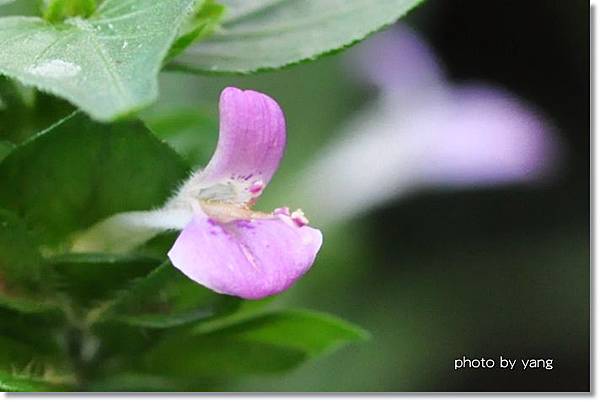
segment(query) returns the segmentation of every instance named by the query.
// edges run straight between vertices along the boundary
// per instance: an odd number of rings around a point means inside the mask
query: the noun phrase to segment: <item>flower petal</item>
[[[394,27],[376,34],[359,45],[350,55],[353,59],[349,65],[355,70],[359,79],[365,80],[378,87],[386,94],[396,95],[404,99],[411,99],[415,96],[420,96],[429,88],[434,88],[443,83],[444,75],[437,58],[430,47],[411,28],[403,24],[396,24]]]
[[[481,85],[473,86],[447,87],[436,96],[430,96],[414,104],[410,112],[385,98],[354,116],[334,141],[311,161],[289,189],[289,197],[302,204],[309,215],[323,224],[330,224],[363,213],[398,197],[407,195],[419,189],[459,188],[535,182],[552,178],[561,162],[560,142],[552,125],[530,105],[496,88]]]
[[[286,141],[286,132],[284,115],[276,101],[264,94],[250,90],[245,90],[229,87],[222,91],[219,105],[220,111],[220,132],[217,148],[212,158],[204,170],[192,178],[183,191],[192,190],[198,198],[243,203],[257,198],[273,176],[283,155]]]
[[[449,99],[442,105],[435,106],[415,120],[415,132],[420,131],[429,141],[423,162],[421,180],[426,184],[432,184],[440,186],[486,185],[529,181],[547,178],[550,173],[554,173],[560,159],[560,149],[553,127],[531,107],[508,93],[490,86],[478,85],[460,86],[450,91]]]
[[[310,268],[314,261],[322,243],[322,235],[319,230],[294,223],[290,217],[282,214],[266,219],[238,220],[223,224],[204,215],[196,215],[182,232],[168,254],[171,262],[187,276],[193,280],[217,292],[241,297],[247,299],[260,299],[286,290]]]
[[[335,139],[309,162],[288,190],[290,198],[303,205],[305,210],[322,225],[331,224],[366,212],[389,201],[420,189],[457,188],[534,182],[551,179],[560,167],[562,155],[561,144],[553,124],[530,105],[502,90],[486,85],[453,85],[445,80],[433,53],[417,34],[404,26],[397,25],[387,31],[375,35],[359,46],[354,62],[361,79],[366,79],[380,88],[379,96],[345,123]]]

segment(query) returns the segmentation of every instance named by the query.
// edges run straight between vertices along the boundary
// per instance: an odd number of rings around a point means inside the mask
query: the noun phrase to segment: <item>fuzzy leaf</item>
[[[37,17],[25,17],[17,16],[0,18],[0,73],[67,99],[97,119],[105,121],[129,114],[151,103],[157,96],[157,76],[166,55],[197,0],[175,0],[165,1],[143,0],[104,0],[89,18],[73,17],[54,24]]]
[[[262,70],[272,70],[303,61],[312,60],[322,55],[339,50],[363,39],[368,35],[394,22],[423,0],[222,0],[221,3],[227,7],[226,14],[221,27],[214,35],[190,48],[174,62],[173,68],[199,72],[228,73],[250,73]]]

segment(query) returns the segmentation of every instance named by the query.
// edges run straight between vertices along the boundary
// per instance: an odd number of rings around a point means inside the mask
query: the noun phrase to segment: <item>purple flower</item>
[[[173,265],[192,280],[217,292],[249,299],[259,299],[284,291],[310,269],[322,244],[321,231],[308,226],[308,221],[300,209],[292,212],[286,207],[276,209],[271,213],[255,212],[251,208],[268,184],[277,169],[285,149],[286,131],[283,113],[278,104],[268,96],[254,91],[225,88],[220,97],[220,130],[217,148],[206,168],[195,173],[161,209],[154,211],[139,211],[117,214],[94,226],[77,238],[72,251],[92,251],[99,250],[121,252],[132,249],[164,230],[182,230],[168,254]]]
[[[397,136],[421,138],[414,144],[421,145],[419,158],[422,162],[419,171],[420,181],[443,186],[450,185],[496,184],[510,182],[529,181],[546,175],[556,160],[557,147],[551,128],[544,118],[530,106],[505,91],[486,84],[454,85],[446,81],[443,70],[433,52],[417,34],[406,26],[399,24],[362,45],[355,55],[355,65],[361,78],[379,87],[383,112],[396,117]]]
[[[217,292],[253,299],[263,298],[286,290],[311,267],[322,243],[322,233],[318,230],[307,226],[308,221],[299,210],[292,213],[286,208],[280,208],[269,214],[254,212],[249,208],[261,194],[277,169],[285,148],[285,123],[283,114],[278,104],[267,96],[258,92],[227,88],[222,92],[220,102],[220,134],[217,149],[205,170],[198,173],[183,187],[176,199],[194,200],[196,207],[194,217],[184,229],[168,254],[172,264],[193,280]]]
[[[304,199],[306,209],[325,224],[357,215],[395,198],[426,188],[459,188],[533,182],[547,177],[555,171],[560,151],[553,127],[531,106],[503,90],[482,83],[457,85],[447,81],[433,51],[407,26],[398,25],[367,40],[352,51],[350,64],[355,77],[377,87],[378,97],[344,124],[334,141],[311,161],[296,182],[295,199]]]

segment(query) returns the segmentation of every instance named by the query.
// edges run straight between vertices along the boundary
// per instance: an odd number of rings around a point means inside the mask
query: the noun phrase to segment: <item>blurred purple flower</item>
[[[357,47],[356,51],[350,54],[351,60],[351,67],[356,76],[357,80],[369,82],[386,92],[397,93],[402,97],[407,93],[415,93],[432,88],[436,88],[444,85],[443,71],[435,55],[426,43],[421,40],[417,33],[405,26],[397,24],[396,26],[377,34]]]
[[[442,70],[430,48],[409,27],[398,25],[367,40],[352,53],[351,65],[355,76],[376,86],[379,93],[377,100],[353,117],[333,143],[313,161],[302,175],[299,186],[309,204],[307,210],[324,220],[335,221],[367,210],[390,199],[424,187],[461,187],[526,182],[547,177],[558,161],[558,148],[553,129],[533,108],[502,90],[484,84],[454,85],[446,82]]]

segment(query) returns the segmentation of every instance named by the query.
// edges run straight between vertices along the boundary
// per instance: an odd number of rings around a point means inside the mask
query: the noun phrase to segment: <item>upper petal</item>
[[[404,24],[397,24],[390,29],[377,33],[360,44],[352,54],[353,60],[349,65],[354,69],[360,78],[374,84],[387,95],[396,95],[402,99],[412,99],[416,96],[422,96],[423,92],[443,84],[444,75],[436,56],[426,42],[419,37],[414,31]]]
[[[198,215],[183,230],[168,254],[172,264],[193,280],[217,292],[237,296],[248,299],[258,299],[282,292],[288,288],[310,268],[322,243],[322,235],[320,231],[311,227],[298,225],[287,216],[281,214],[268,219],[238,220],[223,224],[206,216]]]
[[[242,203],[258,197],[271,179],[277,169],[284,152],[286,140],[286,132],[284,115],[277,102],[268,96],[259,92],[228,87],[222,91],[219,104],[220,112],[220,130],[217,148],[212,158],[204,170],[192,179],[197,194],[200,198]]]

